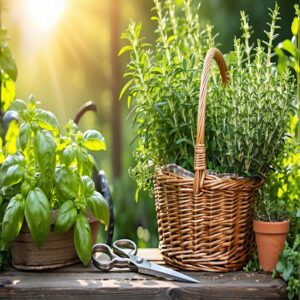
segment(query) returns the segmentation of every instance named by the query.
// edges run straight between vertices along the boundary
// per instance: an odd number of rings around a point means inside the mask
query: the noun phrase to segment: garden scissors
[[[114,242],[111,249],[108,245],[99,243],[94,245],[92,249],[92,257],[93,263],[95,267],[101,270],[108,271],[114,267],[121,268],[129,268],[133,271],[140,273],[162,278],[185,282],[194,283],[198,283],[198,281],[190,277],[166,267],[150,262],[136,255],[137,251],[137,246],[133,241],[126,239],[122,239]]]

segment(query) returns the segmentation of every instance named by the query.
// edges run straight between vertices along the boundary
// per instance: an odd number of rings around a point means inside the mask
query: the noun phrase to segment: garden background
[[[108,175],[112,188],[116,222],[115,237],[127,237],[137,241],[140,247],[147,246],[156,247],[158,243],[154,202],[145,194],[141,194],[139,202],[135,202],[135,184],[128,174],[128,168],[133,164],[132,151],[134,147],[131,145],[134,135],[128,115],[127,101],[119,101],[119,94],[124,82],[122,77],[127,61],[126,54],[118,58],[118,52],[123,45],[120,36],[126,30],[130,18],[143,21],[143,34],[154,41],[153,30],[155,24],[151,19],[152,0],[112,0],[108,1],[86,0],[12,0],[6,1],[1,21],[7,28],[11,36],[11,49],[16,59],[18,68],[17,91],[17,98],[26,99],[31,93],[43,103],[43,108],[53,111],[58,117],[61,125],[74,117],[78,108],[86,101],[91,100],[98,105],[98,114],[88,113],[80,123],[80,129],[95,128],[101,131],[105,137],[108,145],[107,152],[99,154],[97,158],[101,167]],[[253,27],[253,40],[263,37],[269,8],[273,8],[276,2],[272,0],[245,0],[241,1],[227,0],[202,1],[200,12],[202,21],[212,23],[218,33],[219,49],[224,53],[231,51],[233,38],[240,34],[240,11],[245,10]],[[290,37],[290,27],[294,14],[293,5],[298,1],[288,1],[278,1],[280,8],[281,18],[278,42]],[[177,1],[178,6],[182,5],[182,1]],[[195,6],[200,1],[194,1]]]

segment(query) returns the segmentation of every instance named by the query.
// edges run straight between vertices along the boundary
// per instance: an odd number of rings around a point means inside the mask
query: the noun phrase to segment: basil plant
[[[17,111],[23,122],[20,127],[18,139],[19,150],[16,154],[8,156],[0,167],[0,198],[9,195],[9,201],[4,216],[2,226],[2,237],[8,243],[16,239],[25,220],[34,241],[38,247],[42,247],[47,239],[52,224],[56,232],[63,233],[69,230],[74,226],[74,242],[77,253],[83,264],[87,265],[91,256],[92,240],[90,227],[87,215],[87,210],[98,220],[107,226],[109,215],[108,205],[102,195],[96,191],[91,176],[94,160],[88,150],[96,151],[105,150],[106,146],[103,136],[97,130],[87,130],[84,134],[79,131],[74,123],[69,123],[66,127],[66,136],[61,136],[59,124],[56,117],[50,112],[37,107],[38,102],[31,96],[27,103],[22,100],[15,100],[8,111]],[[56,220],[52,221],[51,215],[56,215]],[[51,210],[56,210],[56,214],[51,214]]]

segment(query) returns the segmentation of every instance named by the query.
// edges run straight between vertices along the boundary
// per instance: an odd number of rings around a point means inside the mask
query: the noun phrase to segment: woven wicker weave
[[[160,249],[166,263],[187,270],[198,270],[220,272],[231,271],[239,269],[247,262],[252,252],[253,240],[252,228],[253,206],[255,195],[262,182],[258,179],[241,177],[230,174],[217,174],[211,173],[206,170],[204,135],[207,85],[209,77],[209,72],[214,58],[219,67],[223,82],[227,84],[227,68],[221,52],[215,48],[211,48],[207,54],[204,64],[201,80],[197,124],[197,133],[195,149],[194,166],[195,174],[187,171],[180,167],[173,164],[162,167],[155,175],[155,194],[160,244]]]

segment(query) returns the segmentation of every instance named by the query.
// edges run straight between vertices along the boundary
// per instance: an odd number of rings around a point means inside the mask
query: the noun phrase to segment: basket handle
[[[224,85],[228,84],[227,67],[224,58],[221,52],[216,48],[211,48],[207,53],[204,62],[201,80],[199,97],[199,101],[197,123],[197,131],[195,148],[194,161],[194,170],[195,174],[194,181],[194,192],[197,193],[202,189],[205,176],[206,176],[206,159],[204,138],[205,130],[206,99],[207,92],[207,88],[211,66],[214,59],[217,63],[219,68]]]

